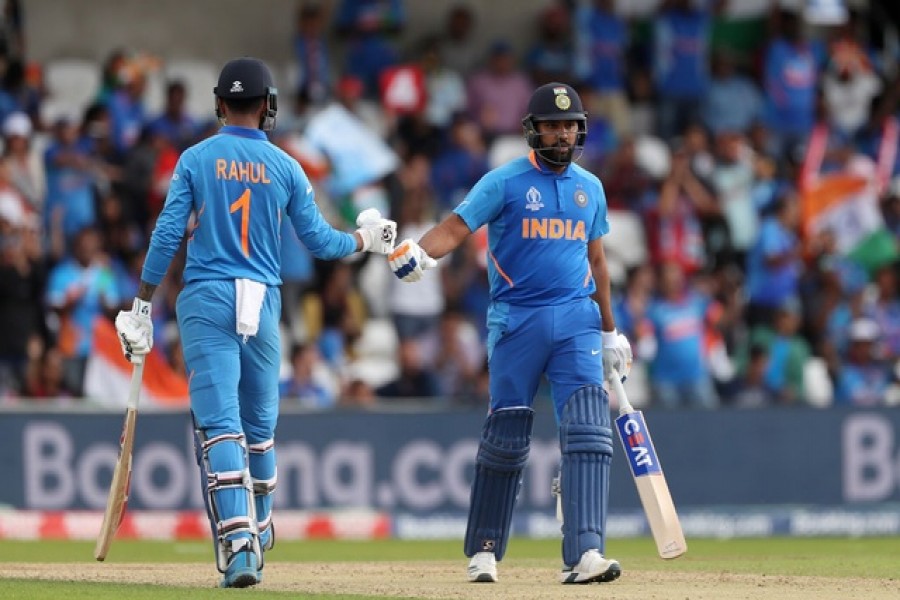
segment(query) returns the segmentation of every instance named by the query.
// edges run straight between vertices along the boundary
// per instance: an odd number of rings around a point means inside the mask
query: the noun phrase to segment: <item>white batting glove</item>
[[[359,228],[355,231],[360,235],[363,242],[363,246],[361,251],[387,255],[393,251],[396,234],[396,222],[383,218],[377,209],[371,208],[363,211],[357,216],[356,223]]]
[[[145,355],[149,353],[153,345],[153,326],[151,318],[151,303],[135,297],[131,311],[120,311],[115,320],[115,325],[125,358],[135,365],[143,362]]]
[[[405,282],[415,282],[421,279],[425,270],[437,267],[437,261],[431,257],[412,239],[405,239],[389,257],[389,264],[396,277]]]
[[[609,332],[605,331],[601,331],[603,345],[602,356],[604,375],[606,379],[610,379],[614,370],[620,375],[622,383],[624,382],[630,372],[633,360],[633,356],[631,346],[626,336],[614,330]]]

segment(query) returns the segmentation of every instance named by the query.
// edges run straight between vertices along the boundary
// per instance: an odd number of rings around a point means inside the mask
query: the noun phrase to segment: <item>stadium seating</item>
[[[510,135],[506,136],[501,136],[494,140],[488,151],[489,168],[493,169],[515,158],[517,158],[528,152],[529,148],[521,135]]]
[[[194,59],[175,59],[167,61],[164,70],[166,82],[176,79],[181,80],[185,85],[187,93],[186,102],[186,110],[192,116],[203,121],[213,119],[213,90],[217,83],[219,67],[210,61]]]
[[[643,225],[639,216],[629,211],[611,210],[607,213],[610,224],[610,232],[604,238],[604,248],[611,280],[616,285],[624,284],[628,269],[648,261],[648,253]]]
[[[49,123],[61,116],[68,116],[80,118],[86,108],[96,97],[100,84],[100,66],[95,62],[90,60],[73,58],[64,58],[46,62],[44,73],[44,80],[48,93],[48,97],[42,110],[43,116]]]

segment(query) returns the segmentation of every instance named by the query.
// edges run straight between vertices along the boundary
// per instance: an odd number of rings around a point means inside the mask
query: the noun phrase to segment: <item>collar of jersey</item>
[[[244,127],[229,125],[225,125],[220,129],[220,133],[234,135],[247,138],[256,139],[266,139],[266,135],[265,132],[259,129],[253,129]]]
[[[536,170],[543,175],[548,175],[562,178],[566,178],[570,176],[571,168],[571,164],[567,165],[565,170],[561,173],[557,173],[549,168],[545,168],[545,165],[541,162],[536,153],[535,150],[531,150],[528,155],[529,161]]]

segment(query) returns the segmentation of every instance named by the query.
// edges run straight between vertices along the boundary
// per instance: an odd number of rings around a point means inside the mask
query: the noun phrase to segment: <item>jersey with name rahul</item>
[[[532,152],[489,172],[476,184],[455,211],[473,232],[486,223],[488,227],[488,274],[492,300],[518,305],[531,306],[562,303],[592,294],[596,289],[588,259],[588,243],[609,232],[605,194],[598,178],[577,164],[569,165],[560,175],[545,168]]]
[[[300,239],[314,256],[326,260],[341,258],[355,251],[357,242],[351,234],[335,230],[324,220],[314,201],[313,188],[297,162],[268,140],[263,131],[226,125],[215,135],[186,150],[180,157],[171,181],[164,208],[156,224],[142,274],[142,280],[155,285],[161,281],[175,252],[180,245],[191,211],[195,216],[188,242],[184,281],[246,278],[270,285],[280,285],[281,221],[283,214],[290,219]]]

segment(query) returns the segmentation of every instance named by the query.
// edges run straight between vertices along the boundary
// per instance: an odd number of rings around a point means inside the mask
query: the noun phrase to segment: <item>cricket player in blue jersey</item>
[[[281,219],[287,217],[312,255],[325,260],[339,259],[361,250],[384,254],[391,252],[397,225],[369,209],[359,216],[354,235],[336,230],[325,221],[315,203],[313,189],[297,162],[267,140],[266,132],[275,127],[277,92],[267,65],[254,58],[238,58],[224,65],[214,90],[216,113],[223,126],[217,134],[187,149],[178,160],[164,207],[154,229],[142,273],[142,280],[131,311],[120,311],[115,323],[125,354],[133,362],[140,362],[152,347],[151,298],[181,243],[191,213],[196,221],[188,239],[183,291],[178,296],[176,311],[187,369],[198,464],[214,541],[217,569],[224,574],[221,587],[246,587],[260,582],[264,552],[272,547],[275,539],[271,516],[273,493],[277,481],[274,438],[278,409]]]
[[[404,240],[388,258],[396,277],[413,282],[482,225],[488,225],[488,270],[491,298],[487,319],[491,403],[477,455],[464,548],[469,560],[468,580],[475,582],[497,581],[496,561],[502,560],[507,544],[512,513],[527,459],[533,422],[533,400],[543,373],[550,380],[561,449],[560,489],[563,527],[561,583],[611,582],[621,574],[618,562],[603,556],[609,471],[613,448],[608,396],[602,385],[613,369],[624,376],[631,364],[631,348],[626,338],[616,332],[611,305],[609,277],[601,237],[609,231],[605,194],[598,178],[573,162],[581,153],[587,131],[587,117],[577,92],[564,83],[549,83],[534,90],[522,125],[531,152],[485,174],[451,215],[423,235],[420,241]]]

